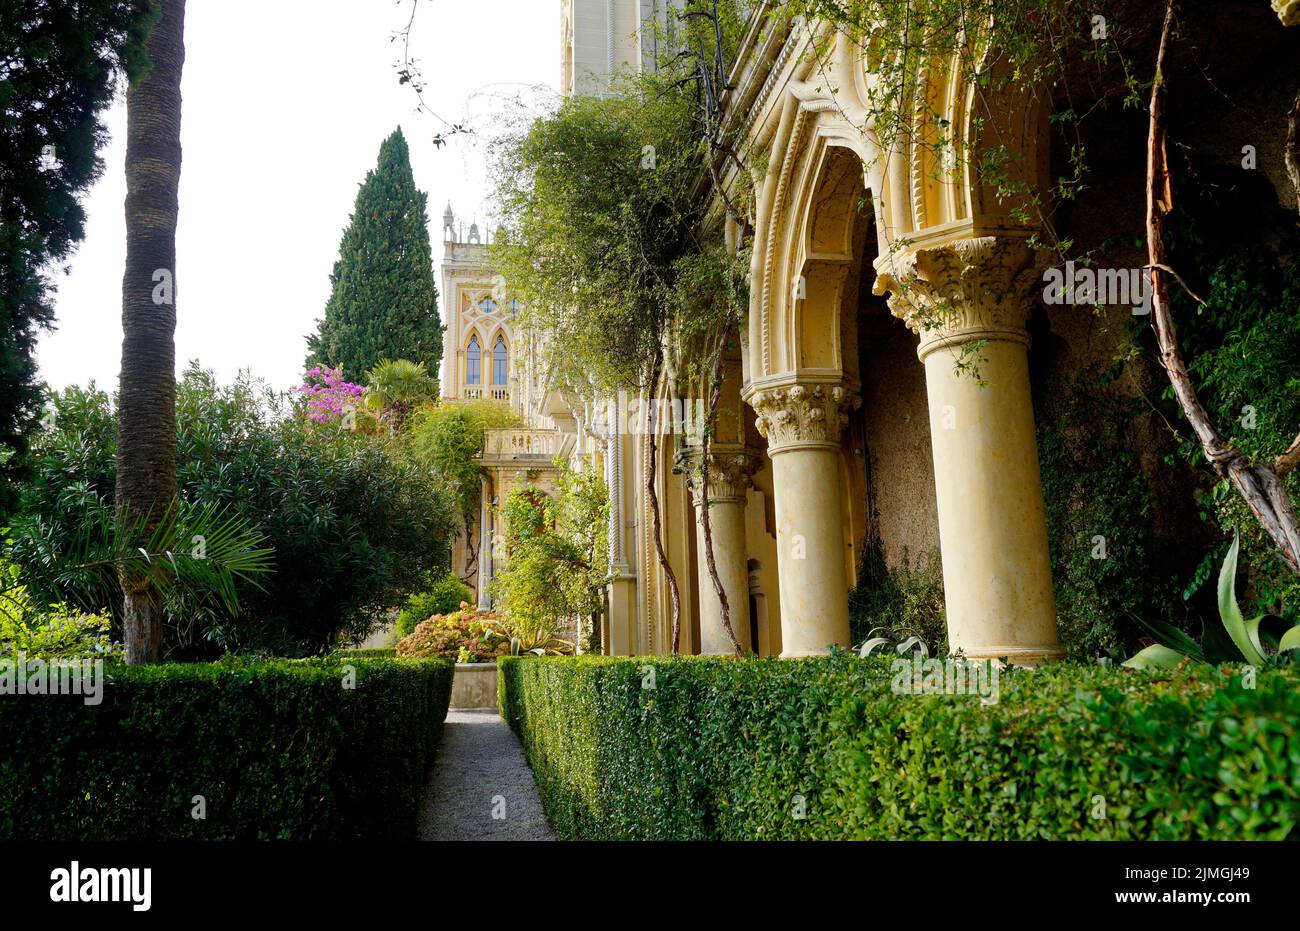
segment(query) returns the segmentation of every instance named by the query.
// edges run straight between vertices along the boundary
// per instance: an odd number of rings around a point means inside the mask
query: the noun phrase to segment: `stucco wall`
[[[898,569],[909,557],[913,568],[919,558],[938,548],[939,532],[924,368],[916,356],[917,337],[877,299],[862,305],[858,326],[862,405],[853,420],[866,439],[865,471],[870,503],[866,529],[883,543],[887,566]]]

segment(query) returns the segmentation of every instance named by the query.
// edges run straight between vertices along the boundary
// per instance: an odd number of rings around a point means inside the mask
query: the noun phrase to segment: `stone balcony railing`
[[[486,389],[482,386],[474,385],[467,385],[462,387],[462,395],[464,399],[473,400],[479,400],[486,397],[498,402],[509,403],[510,399],[510,388],[503,386],[491,386]]]
[[[485,433],[484,451],[482,455],[483,459],[533,459],[550,460],[560,453],[562,436],[558,431],[539,429],[516,428],[489,429]]]

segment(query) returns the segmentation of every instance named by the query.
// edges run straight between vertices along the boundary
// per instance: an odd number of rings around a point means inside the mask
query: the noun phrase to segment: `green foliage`
[[[58,840],[415,839],[420,795],[448,707],[454,669],[449,662],[346,659],[256,662],[233,660],[212,664],[106,667],[102,703],[88,706],[79,695],[0,701],[0,729],[7,737],[0,751],[0,838]],[[196,794],[206,800],[206,818],[192,818]],[[345,687],[351,670],[356,687]]]
[[[937,552],[933,552],[918,560],[914,568],[906,557],[903,564],[891,571],[885,563],[883,550],[878,541],[869,541],[859,569],[857,585],[848,594],[848,605],[852,643],[863,643],[876,628],[883,628],[900,641],[916,636],[938,655],[944,655],[948,651],[941,562]]]
[[[291,400],[244,376],[229,386],[218,385],[212,375],[192,365],[178,385],[178,481],[183,509],[224,509],[262,535],[274,551],[274,573],[251,582],[237,579],[238,611],[192,587],[172,589],[168,594],[166,645],[172,656],[212,656],[223,650],[260,650],[283,655],[315,654],[335,642],[358,642],[370,633],[387,609],[448,564],[455,512],[438,479],[404,457],[391,439],[350,432],[337,423],[316,426],[294,409]],[[42,571],[51,555],[74,550],[74,540],[113,515],[115,430],[113,408],[107,395],[92,388],[70,388],[53,400],[57,417],[34,446],[36,476],[24,489],[23,517],[13,525],[14,557],[29,585],[48,574]],[[32,592],[44,601],[73,600],[85,610],[120,610],[120,596],[58,579]],[[172,550],[182,567],[193,550],[191,537],[180,535],[182,546]],[[216,541],[208,539],[206,557],[212,557]]]
[[[395,648],[358,648],[337,650],[335,654],[345,660],[350,659],[373,659],[396,658]]]
[[[1172,606],[1179,601],[1172,580],[1151,576],[1158,549],[1151,518],[1157,500],[1126,438],[1124,428],[1134,418],[1133,401],[1116,395],[1099,372],[1091,371],[1051,390],[1047,413],[1038,427],[1038,446],[1060,636],[1069,657],[1079,659],[1125,655],[1140,633],[1127,619],[1138,617],[1172,618]]]
[[[77,3],[24,3],[8,0],[0,4],[0,197],[0,522],[14,505],[28,436],[35,428],[41,401],[34,350],[39,333],[53,324],[52,277],[54,266],[66,260],[84,236],[85,212],[80,200],[105,167],[98,153],[108,138],[99,113],[110,104],[123,76],[138,73],[146,62],[145,41],[155,13],[149,0],[83,0]],[[52,148],[52,161],[42,158],[47,146]]]
[[[20,584],[18,568],[0,558],[0,658],[12,658],[20,654],[29,658],[56,659],[95,657],[107,659],[122,657],[122,645],[113,643],[110,638],[110,617],[104,614],[90,614],[60,603],[39,607],[33,601],[25,586]]]
[[[523,302],[526,325],[545,336],[553,357],[547,362],[561,382],[590,389],[592,379],[600,389],[644,387],[656,367],[671,321],[670,309],[678,300],[676,263],[700,250],[695,239],[706,201],[694,194],[701,167],[701,147],[695,135],[690,101],[681,93],[568,98],[557,110],[507,135],[494,151],[494,183],[499,215],[505,219],[492,246],[493,259]]]
[[[87,502],[86,510],[62,526],[25,515],[15,522],[20,530],[7,552],[23,565],[22,582],[54,598],[58,594],[92,611],[112,611],[128,588],[147,585],[175,602],[220,615],[235,615],[240,611],[238,588],[257,588],[272,564],[272,550],[265,545],[267,539],[242,518],[213,503],[198,503],[180,500],[163,512],[153,530],[146,532],[145,516],[131,521],[106,504]]]
[[[1175,667],[1186,659],[1212,663],[1245,663],[1255,667],[1290,664],[1296,656],[1290,652],[1300,647],[1300,622],[1289,625],[1277,618],[1260,615],[1248,620],[1244,618],[1236,597],[1236,579],[1240,541],[1235,535],[1219,573],[1217,597],[1221,628],[1207,628],[1199,643],[1181,631],[1159,622],[1141,621],[1158,642],[1146,648],[1123,664],[1132,668]]]
[[[1191,217],[1173,234],[1173,254],[1180,267],[1191,268],[1192,284],[1206,304],[1200,306],[1179,290],[1174,296],[1181,339],[1199,395],[1216,426],[1251,459],[1269,461],[1282,453],[1300,430],[1300,375],[1294,361],[1300,357],[1300,261],[1283,262],[1258,248],[1223,241],[1221,233],[1202,233],[1214,212],[1189,197]],[[1242,556],[1251,569],[1250,604],[1259,612],[1270,611],[1300,622],[1300,578],[1283,562],[1274,543],[1230,485],[1213,474],[1196,439],[1189,431],[1180,436],[1182,453],[1211,483],[1202,498],[1202,516],[1224,536],[1240,535]],[[1283,484],[1292,502],[1300,502],[1300,471],[1286,477]],[[1163,398],[1171,420],[1181,422],[1181,415],[1168,388]],[[1221,551],[1206,554],[1207,566]],[[1208,570],[1197,578],[1205,582]]]
[[[1300,691],[1297,670],[1263,671],[1252,690],[1227,670],[1201,668],[1153,673],[1060,664],[1033,670],[1002,670],[996,702],[984,705],[976,695],[894,694],[892,663],[840,655],[799,661],[705,658],[504,658],[498,661],[499,708],[522,740],[550,820],[560,837],[572,839],[1276,839],[1298,836],[1294,783]],[[805,817],[795,817],[800,796]]]
[[[747,253],[732,254],[721,241],[711,246],[701,246],[698,251],[682,256],[673,266],[675,286],[671,294],[670,308],[674,330],[675,368],[694,384],[704,385],[706,396],[712,385],[712,376],[719,335],[735,333],[744,326],[749,306],[749,273]]]
[[[412,411],[419,405],[437,399],[438,387],[436,380],[430,377],[423,362],[415,363],[405,359],[383,360],[366,373],[367,383],[364,399],[366,406],[395,433],[402,431]]]
[[[406,438],[406,449],[417,464],[436,473],[450,492],[464,524],[467,528],[477,520],[480,505],[481,481],[485,473],[478,459],[483,450],[486,430],[514,426],[520,419],[510,408],[497,402],[482,400],[449,402],[417,411]]]
[[[377,168],[369,172],[359,189],[350,224],[342,238],[339,257],[331,275],[332,291],[317,333],[308,337],[309,349],[306,365],[341,366],[347,376],[356,380],[384,359],[409,359],[435,370],[441,361],[443,328],[439,318],[428,229],[427,195],[415,188],[407,144],[400,127],[381,144]]]
[[[472,600],[473,592],[454,572],[449,571],[428,587],[410,596],[398,616],[396,626],[398,637],[405,637],[414,631],[416,625],[434,615],[446,615],[455,612],[461,605]]]
[[[510,490],[505,506],[507,562],[492,581],[492,590],[512,636],[520,639],[520,650],[569,651],[559,639],[560,631],[602,611],[605,588],[611,578],[608,553],[609,496],[603,477],[594,469],[572,470],[562,467],[555,478],[557,496],[548,496],[533,485],[520,484]]]

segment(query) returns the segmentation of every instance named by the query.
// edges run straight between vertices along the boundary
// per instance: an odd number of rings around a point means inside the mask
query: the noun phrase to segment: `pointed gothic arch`
[[[470,386],[482,386],[482,363],[483,347],[476,328],[471,328],[466,344],[466,362],[465,385]]]
[[[503,330],[498,330],[492,345],[492,367],[491,383],[493,387],[505,387],[508,383],[509,348]]]

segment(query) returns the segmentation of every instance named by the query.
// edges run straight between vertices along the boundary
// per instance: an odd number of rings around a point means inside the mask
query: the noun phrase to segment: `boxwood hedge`
[[[718,839],[1143,839],[1300,837],[1300,676],[1294,668],[1243,680],[1239,670],[1198,668],[1156,674],[1069,665],[1001,672],[997,703],[982,704],[978,696],[894,694],[890,663],[841,655],[796,661],[707,658],[503,658],[499,663],[499,710],[520,736],[538,782],[546,813],[564,838]]]
[[[59,840],[274,839],[405,839],[416,835],[420,792],[447,712],[454,668],[448,660],[318,659],[106,667],[102,703],[88,706],[79,696],[0,696],[0,838]]]

